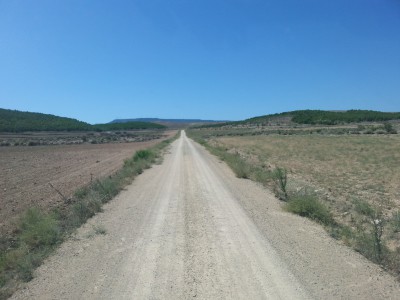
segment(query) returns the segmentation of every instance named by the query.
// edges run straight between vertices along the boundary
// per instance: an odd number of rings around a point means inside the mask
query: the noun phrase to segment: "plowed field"
[[[71,196],[76,189],[87,184],[92,180],[112,174],[122,166],[124,160],[132,156],[136,151],[153,145],[171,136],[176,132],[167,132],[163,138],[144,142],[128,143],[92,144],[41,146],[30,147],[26,146],[10,147],[0,147],[0,235],[9,234],[15,227],[15,223],[21,214],[30,206],[38,206],[46,210],[62,205],[64,201],[58,193],[50,185],[57,189],[67,198]]]

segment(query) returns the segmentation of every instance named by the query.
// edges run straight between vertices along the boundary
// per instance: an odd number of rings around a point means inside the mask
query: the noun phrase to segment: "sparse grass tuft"
[[[93,229],[95,233],[95,234],[100,235],[104,235],[108,232],[107,231],[104,226],[100,225],[96,225],[98,226],[94,226]]]

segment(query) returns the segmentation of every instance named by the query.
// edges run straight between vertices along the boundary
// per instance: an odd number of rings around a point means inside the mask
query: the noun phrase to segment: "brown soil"
[[[15,228],[16,222],[22,213],[31,206],[37,206],[46,210],[63,205],[64,201],[61,197],[50,185],[51,184],[66,197],[71,197],[76,190],[94,180],[111,174],[118,170],[123,164],[124,159],[131,157],[136,151],[153,145],[173,135],[176,131],[166,132],[162,138],[149,141],[132,143],[92,144],[49,146],[26,147],[0,147],[0,235],[9,235]]]

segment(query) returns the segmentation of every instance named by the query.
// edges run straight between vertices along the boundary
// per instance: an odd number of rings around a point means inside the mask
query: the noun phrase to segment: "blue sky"
[[[115,118],[145,117],[223,119],[236,120],[266,114],[299,109],[370,109],[386,111],[400,111],[400,0],[184,0],[108,0],[59,0],[0,0],[0,107],[72,117],[91,123],[108,122]]]

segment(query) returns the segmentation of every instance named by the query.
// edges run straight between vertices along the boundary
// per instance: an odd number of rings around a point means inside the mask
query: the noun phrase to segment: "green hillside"
[[[396,112],[383,112],[367,110],[330,111],[314,110],[300,110],[298,111],[286,112],[278,114],[267,115],[248,119],[242,122],[247,123],[264,123],[282,118],[289,118],[293,123],[302,124],[315,124],[332,125],[349,123],[360,122],[382,122],[392,120],[400,120],[400,113]]]
[[[13,132],[36,131],[89,131],[93,130],[98,131],[124,130],[137,129],[159,129],[166,128],[165,126],[157,124],[144,122],[134,122],[115,124],[102,124],[92,125],[75,119],[39,113],[25,112],[15,110],[1,109],[0,107],[0,132]]]
[[[37,113],[17,111],[17,110],[0,109],[0,132],[12,132],[35,131],[81,131],[90,130],[91,126],[90,124],[83,122],[70,118],[60,117],[48,114]]]

